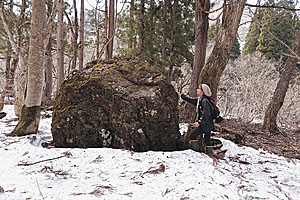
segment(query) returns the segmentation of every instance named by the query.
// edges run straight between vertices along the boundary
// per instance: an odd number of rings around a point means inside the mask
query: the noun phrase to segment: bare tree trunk
[[[113,54],[113,48],[114,32],[114,26],[115,8],[114,1],[116,0],[110,0],[109,3],[109,22],[108,39],[109,39],[108,46],[108,59],[111,59]]]
[[[52,70],[54,66],[53,67],[52,50],[52,38],[50,35],[49,40],[46,48],[45,57],[45,83],[43,91],[42,104],[43,105],[48,106],[52,104],[52,99],[53,83],[53,79]],[[49,1],[46,1],[47,9],[47,16],[50,18],[53,11],[53,3],[55,3],[51,0],[47,0]]]
[[[16,69],[15,74],[14,80],[15,86],[15,96],[14,111],[16,116],[19,117],[20,117],[21,113],[21,110],[25,102],[27,82],[27,75],[26,77],[27,71],[27,62],[24,60],[22,55],[20,53],[19,55],[19,62]]]
[[[168,34],[166,29],[163,30],[162,47],[162,67],[161,69],[164,74],[166,72],[166,68],[167,67],[164,67],[168,65],[167,54],[167,34]],[[166,26],[167,13],[168,1],[164,1],[163,14],[163,18],[165,19],[164,22],[165,23],[164,26]]]
[[[7,42],[6,61],[6,66],[5,75],[6,83],[3,90],[1,91],[0,96],[0,111],[2,111],[4,107],[4,101],[6,96],[12,96],[14,92],[13,91],[14,81],[14,77],[15,71],[18,61],[18,59],[14,58],[12,58],[13,54],[11,50],[11,46],[9,42]]]
[[[178,0],[175,0],[173,5],[172,8],[172,24],[171,39],[172,47],[170,57],[170,62],[171,60],[169,67],[168,75],[167,80],[170,84],[172,80],[172,75],[174,66],[172,61],[175,54],[175,43],[176,41],[175,36],[177,24],[176,19],[176,12],[178,4]]]
[[[104,28],[105,34],[104,32],[105,40],[105,60],[109,59],[108,58],[108,50],[109,52],[108,45],[108,39],[109,41],[108,36],[108,9],[107,0],[105,0],[105,23]]]
[[[135,4],[135,0],[131,0],[130,3],[130,19],[131,27],[133,27],[134,21],[134,14]],[[134,33],[130,31],[129,36],[129,41],[128,48],[131,49],[134,47]]]
[[[32,0],[32,8],[31,31],[28,62],[28,74],[27,91],[27,95],[25,100],[25,104],[22,108],[20,120],[15,128],[12,133],[13,136],[19,136],[37,133],[38,128],[40,119],[40,110],[42,98],[43,85],[44,81],[44,60],[45,54],[46,32],[46,15],[45,0]]]
[[[265,113],[264,119],[263,126],[264,129],[270,131],[278,131],[277,122],[277,117],[278,113],[282,106],[284,102],[285,96],[288,89],[290,80],[292,76],[294,70],[295,70],[298,59],[296,58],[289,57],[286,62],[283,70],[281,74],[274,93]],[[293,51],[298,55],[300,55],[300,31],[298,31],[296,39],[294,44]]]
[[[17,34],[16,41],[13,35],[13,33],[8,26],[8,22],[4,13],[3,2],[4,1],[0,1],[0,16],[2,20],[3,24],[3,26],[6,32],[11,46],[13,51],[15,54],[15,60],[20,62],[15,65],[16,67],[14,71],[15,73],[14,81],[15,85],[15,98],[14,111],[17,117],[19,117],[21,112],[21,109],[24,104],[25,91],[26,83],[26,76],[27,68],[25,58],[26,60],[26,55],[22,53],[21,48],[21,36],[23,35],[22,30],[22,26],[24,23],[24,16],[26,1],[22,0],[21,11],[19,19],[17,25],[16,24],[17,30]],[[13,1],[10,1],[10,8],[12,11],[13,7]]]
[[[59,91],[60,86],[63,80],[64,74],[64,56],[63,37],[63,22],[64,4],[64,0],[58,0],[58,18],[57,37],[57,91]]]
[[[52,71],[53,67],[52,52],[51,53],[52,47],[52,40],[50,37],[50,40],[47,46],[45,55],[45,85],[43,94],[42,105],[44,105],[48,106],[52,104],[52,94],[53,86],[52,88],[53,82],[53,78]]]
[[[235,39],[241,18],[244,8],[246,0],[231,0],[228,4],[223,10],[223,18],[221,27],[214,47],[212,53],[208,59],[207,63],[204,66],[200,74],[199,83],[204,83],[209,85],[212,91],[212,97],[217,101],[217,91],[219,84],[221,76],[228,62],[231,49]],[[226,2],[224,0],[224,5]]]
[[[199,77],[202,69],[205,63],[206,52],[207,44],[207,38],[209,23],[208,18],[208,14],[204,12],[210,10],[210,1],[208,0],[198,0],[196,5],[195,16],[195,53],[194,57],[193,68],[191,78],[191,82],[189,88],[189,95],[195,97],[197,96],[196,91],[199,85]],[[186,119],[194,121],[193,120],[194,106],[190,104],[186,104]]]
[[[12,72],[11,69],[12,69],[11,64],[11,60],[12,60],[10,56],[6,59],[6,83],[4,88],[0,94],[0,111],[2,111],[4,107],[4,104],[5,96],[8,96],[9,95],[9,91],[12,90],[11,86],[12,86],[14,81],[13,76],[11,79],[11,75],[15,75],[10,73]]]
[[[77,58],[78,52],[77,48],[78,34],[79,27],[78,22],[78,17],[76,4],[76,0],[73,0],[74,10],[74,26],[73,31],[74,29],[73,38],[72,44],[73,48],[73,56],[72,65],[72,69],[76,69]]]
[[[100,55],[101,57],[100,52],[100,26],[98,22],[100,21],[98,11],[98,7],[99,1],[96,2],[95,15],[96,31],[96,59],[100,59]]]
[[[139,35],[138,50],[141,52],[143,48],[144,32],[144,24],[143,17],[145,13],[145,7],[144,9],[145,0],[141,0],[140,7],[140,11],[139,26]]]
[[[83,68],[83,60],[84,52],[83,54],[84,46],[84,0],[81,0],[81,4],[80,21],[80,41],[79,58],[79,70],[82,70]]]

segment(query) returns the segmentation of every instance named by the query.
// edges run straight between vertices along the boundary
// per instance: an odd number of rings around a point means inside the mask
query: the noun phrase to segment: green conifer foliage
[[[237,37],[236,37],[233,44],[229,58],[234,60],[234,59],[238,58],[241,53],[240,48],[240,44]]]
[[[163,66],[162,71],[166,73],[169,66],[174,66],[175,72],[173,75],[180,74],[180,70],[177,69],[185,63],[192,65],[193,61],[193,54],[191,50],[194,42],[194,10],[195,0],[185,0],[179,1],[175,11],[176,15],[176,24],[172,24],[172,11],[174,3],[174,0],[159,1],[151,0],[147,0],[145,3],[145,11],[143,16],[139,11],[141,1],[135,1],[134,8],[134,12],[133,21],[130,15],[130,8],[125,11],[118,19],[118,28],[117,36],[120,40],[120,46],[122,46],[121,53],[127,55],[134,55],[140,57],[155,66]],[[137,41],[138,35],[141,27],[139,26],[138,21],[141,17],[144,23],[143,38],[143,49],[139,53],[136,42],[130,49],[128,44],[130,40]],[[176,28],[172,39],[172,29],[174,25]]]
[[[285,62],[287,58],[282,53],[288,53],[288,49],[282,44],[272,37],[268,32],[268,31],[285,43],[286,45],[291,46],[295,38],[295,13],[282,9],[269,8],[264,10],[262,19],[261,24],[264,26],[259,30],[261,31],[258,40],[259,44],[256,49],[264,54],[266,58],[277,60],[275,61],[281,60]],[[285,0],[278,3],[277,5],[288,7],[294,7],[293,2]]]
[[[259,8],[255,10],[254,15],[254,19],[251,23],[249,30],[246,37],[246,41],[243,50],[243,54],[252,53],[255,51],[259,43],[258,44],[258,40],[260,33],[260,28],[259,22],[260,24],[262,19],[263,13],[263,9],[259,9]]]

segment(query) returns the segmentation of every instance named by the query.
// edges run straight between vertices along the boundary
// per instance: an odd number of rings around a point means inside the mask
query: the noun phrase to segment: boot
[[[189,143],[190,148],[195,151],[200,152],[200,149],[199,140],[190,140]]]
[[[6,115],[6,113],[4,112],[0,112],[0,119],[4,118]]]
[[[207,155],[214,156],[215,155],[213,151],[213,146],[206,146],[206,153]]]

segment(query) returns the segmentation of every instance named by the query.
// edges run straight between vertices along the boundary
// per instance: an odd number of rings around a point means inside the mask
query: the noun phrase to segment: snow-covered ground
[[[143,199],[147,200],[174,199],[178,200],[195,199],[229,199],[233,200],[240,199],[279,199],[296,200],[300,199],[300,164],[299,160],[288,161],[284,158],[264,151],[246,147],[240,147],[229,141],[223,140],[223,148],[228,150],[224,159],[215,164],[207,155],[190,150],[169,152],[152,152],[138,153],[126,150],[103,148],[74,149],[66,148],[57,148],[47,149],[41,147],[41,142],[51,140],[51,118],[41,119],[39,134],[22,137],[6,137],[5,133],[10,133],[18,121],[11,120],[15,118],[12,106],[5,106],[4,111],[9,114],[0,121],[0,200],[38,200],[42,199],[71,200],[116,199],[120,200],[131,199]]]

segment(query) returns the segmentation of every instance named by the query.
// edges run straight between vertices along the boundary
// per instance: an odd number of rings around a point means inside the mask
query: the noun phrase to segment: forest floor
[[[283,156],[288,159],[297,158],[295,159],[300,159],[300,128],[296,129],[288,129],[290,130],[281,129],[279,133],[274,133],[265,131],[261,128],[261,124],[244,123],[238,120],[230,119],[229,120],[225,119],[220,125],[229,129],[233,131],[241,131],[241,134],[244,138],[243,145],[258,149],[260,148],[270,152],[278,155]]]

